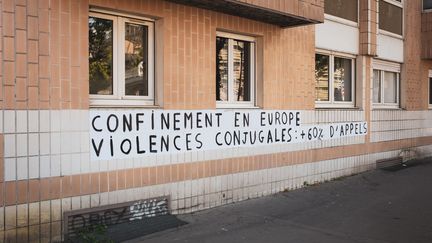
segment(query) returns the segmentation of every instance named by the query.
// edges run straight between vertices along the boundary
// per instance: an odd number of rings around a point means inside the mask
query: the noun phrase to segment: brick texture
[[[157,104],[166,109],[212,109],[216,108],[215,95],[215,62],[216,30],[255,36],[262,54],[257,55],[258,82],[261,88],[258,93],[258,105],[265,109],[315,110],[315,26],[282,29],[276,26],[216,12],[159,0],[0,0],[0,107],[3,111],[2,122],[6,121],[6,110],[89,110],[88,43],[88,20],[89,6],[117,10],[121,12],[156,19],[156,62],[157,90],[164,95],[157,98]],[[432,144],[432,137],[427,137],[371,142],[371,134],[366,135],[365,143],[315,149],[213,160],[189,161],[182,163],[95,172],[81,172],[59,176],[60,171],[53,175],[55,164],[66,161],[74,163],[76,158],[63,159],[84,151],[65,152],[65,141],[60,150],[60,139],[71,134],[59,132],[65,124],[47,125],[42,123],[56,122],[53,113],[41,113],[35,117],[41,124],[35,129],[18,132],[18,122],[3,123],[5,135],[0,135],[0,220],[0,240],[15,240],[28,237],[47,241],[56,240],[50,235],[61,235],[61,212],[74,209],[100,205],[99,200],[105,192],[116,192],[120,190],[188,181],[199,179],[349,157]],[[431,17],[420,14],[420,0],[405,1],[405,62],[403,66],[401,95],[404,109],[413,110],[427,110],[427,75],[432,66],[432,61],[420,60],[422,49],[420,23],[424,31]],[[360,0],[360,59],[364,58],[363,88],[365,93],[362,102],[366,120],[371,123],[371,97],[372,62],[377,50],[377,0]],[[28,148],[31,134],[44,146],[37,146],[39,175],[30,179],[16,179],[4,180],[5,170],[4,153],[15,154],[5,150],[5,137],[14,138],[25,137]],[[324,0],[301,0],[297,1],[279,0],[238,0],[240,1],[315,19],[322,9]],[[42,156],[48,161],[48,175],[42,176]],[[90,196],[95,194],[98,198],[94,204]],[[78,138],[88,139],[84,131]],[[30,114],[27,122],[24,126],[31,125]],[[25,158],[28,166],[30,156],[20,156]],[[14,142],[14,149],[21,145]],[[42,155],[42,148],[48,152]],[[48,119],[42,114],[50,114]],[[15,160],[17,156],[8,156]],[[27,166],[28,175],[31,169]]]
[[[5,91],[0,93],[0,99],[3,109],[11,109],[28,110],[37,109],[88,109],[88,66],[87,56],[77,56],[86,52],[88,47],[87,26],[83,24],[87,22],[88,2],[84,0],[72,1],[51,1],[47,0],[17,1],[8,0],[0,4],[1,15],[0,28],[1,37],[0,54],[5,72],[0,71],[1,89]],[[82,59],[77,62],[77,57]]]
[[[378,0],[359,0],[359,30],[360,34],[359,39],[360,37],[359,44],[360,42],[359,50],[359,54],[364,55],[377,56],[377,43],[378,21]]]
[[[160,1],[103,1],[93,0],[89,3],[94,6],[107,7],[113,9],[119,9],[139,15],[151,15],[163,18],[162,28],[164,41],[163,46],[163,92],[164,96],[163,107],[169,109],[201,109],[215,108],[215,89],[214,85],[215,69],[215,39],[216,30],[223,30],[252,35],[262,38],[264,53],[263,60],[257,60],[264,64],[262,106],[266,108],[302,109],[312,109],[314,105],[314,78],[313,74],[314,66],[314,43],[313,26],[288,29],[282,29],[278,27],[254,21],[201,9]]]
[[[420,58],[422,53],[422,29],[427,28],[427,24],[422,27],[422,15],[421,11],[422,7],[422,0],[414,0],[409,2],[409,4],[405,4],[405,30],[404,57],[405,61],[402,67],[401,91],[402,107],[408,110],[424,110],[428,109],[428,70],[432,68],[431,63]]]

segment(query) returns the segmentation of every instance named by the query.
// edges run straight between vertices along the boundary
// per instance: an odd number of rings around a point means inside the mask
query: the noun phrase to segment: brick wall
[[[421,1],[417,0],[406,9],[406,60],[402,77],[402,95],[405,108],[418,111],[393,111],[371,110],[372,61],[376,51],[376,37],[375,0],[361,1],[360,27],[361,50],[356,71],[361,73],[357,89],[360,110],[315,110],[315,26],[310,26],[282,29],[276,26],[215,12],[158,0],[33,0],[0,0],[0,78],[2,82],[0,96],[0,158],[0,195],[0,240],[23,242],[30,240],[46,242],[61,239],[62,212],[164,195],[171,195],[174,213],[184,213],[300,187],[305,182],[313,183],[372,169],[376,160],[398,155],[402,149],[411,148],[423,156],[431,155],[431,112],[426,110],[427,94],[427,71],[432,68],[432,62],[419,60],[420,13],[416,9]],[[106,8],[156,19],[156,34],[157,92],[163,94],[157,98],[157,104],[166,109],[215,109],[215,41],[216,29],[256,36],[263,52],[258,64],[262,69],[260,106],[265,109],[291,109],[304,111],[306,124],[321,124],[354,121],[368,121],[373,131],[366,136],[303,144],[284,145],[252,149],[248,148],[227,149],[224,153],[216,151],[152,157],[133,160],[89,161],[88,120],[89,105],[88,84],[88,11],[90,6]],[[296,8],[301,13],[304,3],[322,7],[323,1],[298,1],[297,8],[289,5],[296,1],[246,1],[268,7],[289,11]],[[369,20],[372,28],[364,28]]]
[[[88,1],[51,1],[47,0],[33,1],[22,1],[4,0],[2,4],[2,19],[5,27],[1,34],[3,42],[4,53],[2,60],[4,71],[1,99],[4,109],[86,109],[88,105],[88,91],[87,38],[86,25]]]
[[[363,55],[377,56],[377,45],[378,23],[378,0],[360,0],[359,5],[359,12],[360,10],[359,19],[360,45],[359,53]]]
[[[164,41],[163,46],[163,82],[163,107],[167,109],[193,109],[214,108],[216,104],[214,82],[215,72],[215,37],[217,29],[252,35],[262,38],[264,53],[262,62],[264,67],[263,76],[264,84],[263,97],[263,108],[297,109],[312,109],[314,105],[314,43],[313,26],[285,29],[275,26],[202,9],[160,1],[105,1],[91,0],[90,5],[123,10],[129,12],[163,19],[162,28]]]
[[[402,95],[401,93],[403,107],[409,110],[424,110],[428,109],[428,70],[432,68],[429,62],[421,59],[422,53],[422,13],[421,15],[422,4],[422,0],[413,0],[405,4],[405,33],[404,54],[405,62],[402,69]]]
[[[313,108],[313,56],[312,54],[314,37],[312,33],[313,26],[283,30],[278,27],[200,9],[159,1],[132,1],[115,3],[115,1],[91,1],[92,6],[100,6],[164,18],[163,29],[165,39],[163,52],[164,66],[164,108],[206,108],[215,106],[215,96],[213,80],[215,71],[214,56],[215,29],[224,29],[263,37],[264,49],[269,51],[264,53],[264,79],[270,81],[265,83],[264,106],[299,109],[305,105],[309,109]],[[22,3],[6,0],[3,4],[2,18],[7,27],[2,33],[5,52],[3,56],[4,76],[3,88],[5,98],[1,97],[5,109],[88,109],[88,103],[87,16],[88,1],[31,1]],[[287,96],[295,86],[301,92]],[[281,53],[293,53],[285,56]],[[282,65],[289,68],[278,68]],[[297,74],[298,78],[291,75]]]

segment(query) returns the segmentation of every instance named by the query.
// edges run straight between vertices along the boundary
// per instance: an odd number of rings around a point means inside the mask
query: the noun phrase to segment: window
[[[428,89],[429,87],[429,108],[432,108],[432,70],[430,70],[429,73],[429,78],[428,82],[429,86]]]
[[[218,31],[216,39],[216,98],[218,107],[251,107],[255,105],[255,38],[249,37],[219,32]]]
[[[325,54],[316,54],[315,65],[316,91],[316,101],[319,106],[324,106],[329,105],[331,106],[354,107],[354,75],[355,71],[354,64],[355,62],[353,58],[344,57]]]
[[[432,0],[423,0],[423,10],[432,10]]]
[[[101,13],[90,13],[88,24],[89,24],[89,91],[91,99],[91,105],[112,106],[117,106],[124,105],[129,106],[150,105],[154,105],[154,91],[153,28],[153,23],[145,20],[128,16],[118,16]]]
[[[379,0],[379,29],[398,35],[403,36],[403,10],[401,1],[393,0]]]
[[[355,22],[358,22],[358,1],[356,0],[325,0],[324,3],[324,10],[326,14],[328,14],[348,20]]]
[[[399,108],[400,80],[400,65],[398,64],[388,63],[377,60],[374,60],[373,78],[372,91],[372,98],[374,107],[391,108]]]

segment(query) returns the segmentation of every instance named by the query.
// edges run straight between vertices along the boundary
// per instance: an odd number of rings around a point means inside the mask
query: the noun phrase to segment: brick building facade
[[[172,213],[185,213],[270,194],[373,169],[377,160],[400,157],[404,160],[425,157],[432,154],[431,31],[427,1],[415,0],[356,0],[352,1],[292,0],[267,1],[247,0],[229,1],[134,0],[0,0],[0,158],[0,242],[57,241],[62,239],[64,212],[169,195]],[[227,148],[152,154],[144,156],[117,157],[93,159],[99,144],[90,139],[98,113],[135,114],[142,111],[146,114],[161,111],[178,111],[207,112],[252,112],[301,111],[301,124],[325,126],[366,122],[368,132],[362,135],[284,144],[279,143],[256,146],[235,146]]]

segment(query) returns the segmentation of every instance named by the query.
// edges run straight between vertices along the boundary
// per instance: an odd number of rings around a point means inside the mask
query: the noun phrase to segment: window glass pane
[[[125,95],[142,96],[148,96],[149,92],[148,87],[148,52],[147,37],[148,33],[147,26],[139,25],[138,24],[126,23],[125,26],[125,69]]]
[[[423,9],[426,10],[432,9],[432,0],[423,0]]]
[[[233,82],[234,88],[234,101],[250,101],[250,43],[245,41],[233,40],[233,72],[234,84]]]
[[[107,95],[113,95],[113,21],[94,17],[89,17],[89,84],[90,94]]]
[[[399,7],[384,1],[379,1],[379,28],[396,34],[402,35],[402,8]]]
[[[335,57],[334,60],[334,101],[352,101],[352,94],[351,96],[352,90],[352,60],[343,58]]]
[[[394,104],[397,103],[397,73],[391,72],[384,72],[384,103],[390,103]]]
[[[357,0],[325,0],[325,9],[325,13],[335,16],[339,17],[356,22],[358,22],[358,5]]]
[[[432,78],[429,78],[429,104],[431,104],[432,106]]]
[[[217,37],[216,40],[216,100],[221,101],[228,101],[228,38]]]
[[[315,59],[315,70],[316,88],[315,86],[316,92],[316,100],[319,101],[329,101],[329,56],[326,55],[316,54]]]
[[[378,70],[373,70],[373,103],[381,103],[381,94],[380,77],[380,71]]]

